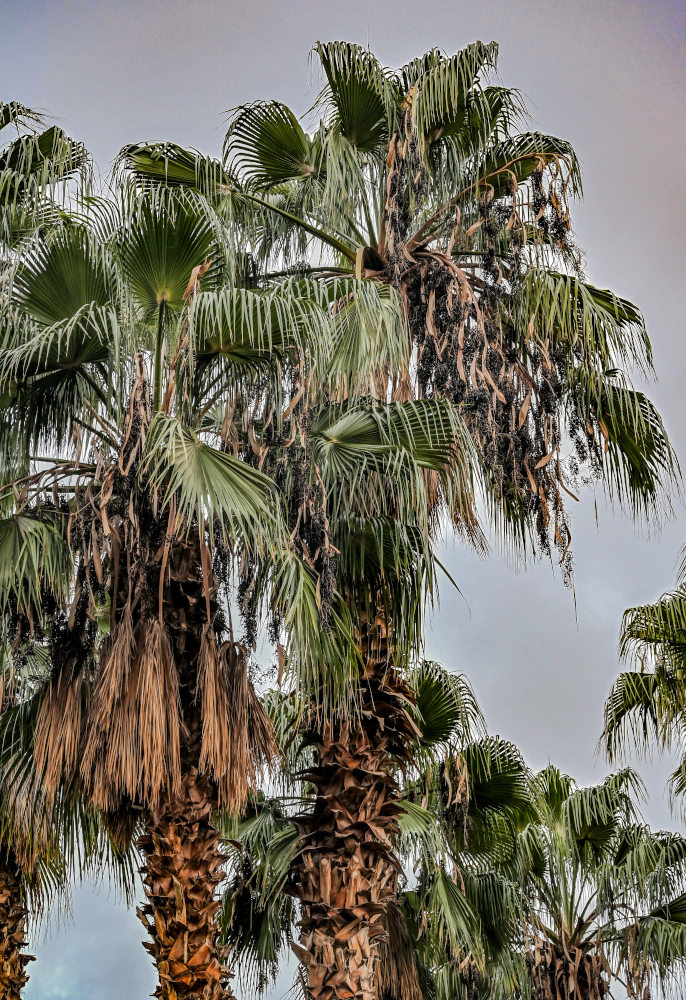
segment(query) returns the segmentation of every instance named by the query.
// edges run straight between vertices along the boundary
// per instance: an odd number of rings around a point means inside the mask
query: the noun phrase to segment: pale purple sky
[[[587,254],[589,278],[637,302],[647,316],[660,381],[649,390],[660,407],[682,460],[686,461],[684,234],[686,230],[686,133],[683,107],[686,90],[686,9],[682,3],[603,0],[480,0],[476,3],[418,0],[251,2],[121,0],[117,3],[1,0],[0,5],[0,97],[48,109],[71,134],[85,141],[104,170],[124,142],[165,137],[216,154],[222,146],[224,111],[248,99],[279,98],[301,113],[309,107],[317,85],[308,68],[308,53],[315,40],[341,38],[369,44],[383,61],[395,66],[435,45],[452,52],[477,38],[499,40],[501,80],[524,91],[539,128],[571,139],[584,167],[585,202],[574,211],[575,228]],[[597,527],[593,495],[586,493],[573,514],[578,625],[571,595],[545,564],[515,573],[495,555],[483,563],[456,545],[446,554],[450,569],[468,600],[470,611],[447,586],[428,641],[428,654],[470,675],[492,730],[516,741],[534,767],[554,761],[585,782],[599,777],[607,768],[593,757],[606,693],[617,670],[616,643],[623,608],[655,597],[673,582],[675,559],[686,537],[683,509],[657,540],[638,536],[628,520],[608,510],[599,495]],[[74,892],[74,919],[39,945],[26,1000],[118,1000],[143,997],[154,989],[154,978],[140,944],[141,930],[135,915],[87,886]],[[643,769],[652,793],[644,814],[654,824],[673,825],[663,792],[667,761]],[[290,985],[285,974],[274,997]]]

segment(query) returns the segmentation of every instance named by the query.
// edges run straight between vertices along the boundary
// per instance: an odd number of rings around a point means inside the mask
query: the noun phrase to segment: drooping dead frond
[[[180,732],[178,680],[171,646],[166,630],[157,619],[141,622],[132,630],[130,612],[127,608],[118,627],[89,712],[88,729],[81,773],[100,809],[114,810],[123,795],[155,804],[164,788],[173,795],[180,784]]]
[[[604,952],[575,946],[571,941],[563,939],[560,945],[556,946],[547,941],[536,939],[531,942],[525,958],[532,979],[533,993],[536,1000],[604,1000],[609,992],[610,968]],[[638,1000],[648,1000],[649,995],[629,993]]]
[[[423,1000],[415,959],[415,949],[402,912],[396,903],[389,903],[385,915],[387,939],[381,941],[379,948],[379,961],[376,968],[376,997],[380,1000]]]
[[[81,674],[71,678],[63,672],[55,681],[51,681],[39,709],[35,732],[34,751],[36,769],[40,777],[41,793],[48,805],[52,804],[63,780],[68,780],[77,772],[83,720],[83,678]]]
[[[216,782],[221,805],[230,810],[240,810],[245,804],[248,788],[256,783],[261,761],[270,759],[274,751],[274,741],[270,723],[253,689],[247,673],[247,658],[245,649],[230,642],[218,648],[213,628],[207,624],[202,633],[198,666],[198,690],[202,711],[202,742],[199,763],[200,770],[211,774]]]

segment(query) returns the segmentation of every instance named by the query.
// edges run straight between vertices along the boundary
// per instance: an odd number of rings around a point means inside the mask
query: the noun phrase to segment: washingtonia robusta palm
[[[433,50],[397,71],[383,68],[370,52],[343,42],[315,47],[327,82],[315,103],[310,131],[280,102],[258,102],[234,110],[222,162],[168,143],[134,145],[122,151],[119,165],[141,185],[201,190],[225,218],[241,223],[255,281],[268,283],[287,275],[306,276],[329,289],[334,309],[345,308],[370,285],[403,317],[404,337],[378,337],[381,327],[354,330],[340,345],[331,392],[334,405],[361,396],[374,400],[446,402],[468,430],[480,466],[474,490],[446,494],[436,476],[425,477],[426,511],[442,509],[472,541],[481,542],[476,497],[481,491],[488,499],[489,519],[522,551],[556,551],[567,575],[571,569],[570,531],[565,498],[587,474],[600,478],[609,492],[636,513],[658,516],[676,465],[658,413],[619,370],[628,364],[651,371],[650,347],[641,315],[631,303],[590,284],[583,275],[570,230],[569,200],[581,191],[579,167],[572,147],[561,139],[526,131],[526,112],[516,91],[483,82],[495,68],[497,46],[477,43],[450,57]],[[346,906],[319,906],[314,925],[310,908],[317,905],[306,850],[301,856],[301,894],[306,912],[302,946],[316,975],[309,986],[313,996],[372,996],[376,944],[365,954],[362,986],[357,941]],[[333,768],[343,785],[352,786],[358,758],[349,758],[349,773],[328,755],[331,747],[363,744],[386,776],[396,765],[381,734],[406,712],[401,688],[368,708],[369,731],[319,727],[320,757],[312,774],[321,790],[319,821],[325,830],[333,816],[323,817]],[[387,677],[385,640],[403,620],[398,612],[369,621],[380,655],[367,656],[369,625],[358,629],[358,646],[367,665],[360,690],[370,690],[369,676]],[[347,848],[320,850],[318,884],[357,847],[350,836]],[[363,895],[357,900],[364,927],[381,924],[374,909],[383,902]],[[336,946],[356,964],[355,982],[350,981],[347,957],[326,972],[325,952]],[[321,519],[328,520],[330,495],[340,502],[340,488],[320,490]],[[392,887],[390,867],[364,878]],[[564,434],[572,440],[571,455],[563,455]],[[392,504],[385,509],[392,519],[404,519]],[[396,830],[390,809],[384,835]],[[357,281],[340,294],[340,281]],[[345,592],[342,564],[337,585]],[[319,564],[320,580],[331,572]]]
[[[666,593],[657,602],[626,609],[621,628],[620,651],[622,658],[629,660],[633,668],[620,674],[613,687],[605,707],[605,722],[602,742],[609,758],[614,761],[631,746],[641,753],[650,753],[654,746],[661,750],[675,750],[679,755],[678,765],[670,777],[671,793],[679,799],[686,790],[686,566],[682,560],[676,588]]]
[[[88,166],[88,158],[83,145],[71,139],[59,127],[46,125],[44,116],[16,101],[0,102],[0,261],[4,260],[14,247],[38,227],[48,225],[54,221],[59,210],[57,202],[52,196],[61,194],[68,181],[76,175],[85,176]]]
[[[47,677],[31,700],[32,749],[41,796],[54,801],[63,786],[77,782],[85,799],[103,813],[114,836],[125,841],[142,819],[147,903],[143,911],[160,977],[159,996],[228,996],[215,938],[213,890],[222,875],[212,812],[239,804],[258,758],[269,751],[269,729],[251,692],[243,649],[235,645],[217,597],[221,572],[212,557],[221,548],[224,566],[230,554],[289,551],[278,501],[270,480],[223,449],[204,442],[203,419],[260,370],[260,360],[291,348],[306,317],[308,337],[316,338],[317,322],[306,302],[280,310],[270,296],[243,297],[224,281],[222,242],[212,216],[197,199],[126,200],[95,203],[25,246],[15,260],[2,305],[3,469],[6,535],[18,549],[3,569],[4,628],[14,656],[47,660]],[[224,310],[225,323],[201,324],[202,306]],[[268,350],[249,343],[259,316],[259,337],[271,338]],[[209,440],[222,445],[213,423]]]
[[[324,720],[365,717],[358,676],[366,661],[387,663],[385,631],[369,639],[379,598],[390,592],[400,615],[390,645],[404,651],[417,645],[424,592],[432,587],[425,472],[430,472],[456,510],[469,478],[467,441],[458,416],[443,402],[387,403],[333,392],[351,338],[397,339],[404,330],[396,307],[372,285],[345,279],[324,287],[302,279],[251,291],[240,257],[233,257],[231,228],[201,195],[161,189],[139,193],[127,187],[113,201],[90,199],[47,234],[39,234],[17,254],[2,306],[3,470],[8,529],[18,540],[18,557],[8,566],[3,590],[9,641],[16,654],[47,658],[50,673],[26,712],[41,793],[49,801],[73,783],[124,843],[140,823],[147,905],[142,910],[160,978],[158,996],[221,997],[228,988],[216,936],[214,889],[222,877],[215,812],[240,807],[259,760],[270,752],[269,728],[247,678],[248,649],[233,636],[230,593],[233,581],[249,648],[260,611],[267,612],[287,669],[310,694],[311,732],[333,745]],[[402,756],[414,725],[403,708],[379,748],[361,745],[360,754],[381,759],[380,780],[369,781],[369,808],[383,814],[389,752]],[[369,680],[366,697],[380,697],[387,682],[402,691],[402,681],[378,673]],[[378,721],[356,729],[378,740]],[[329,502],[333,484],[347,489]],[[379,854],[372,835],[366,851]]]
[[[487,919],[490,926],[505,932],[503,942],[515,960],[516,984],[508,995],[546,1000],[600,1000],[622,987],[629,997],[647,1000],[658,987],[679,996],[686,952],[684,913],[686,866],[686,840],[678,834],[652,830],[637,818],[636,801],[640,781],[631,770],[620,771],[594,786],[582,788],[552,765],[532,778],[533,819],[517,833],[513,855],[495,868],[505,920],[491,909]],[[475,976],[466,996],[478,997],[489,994],[488,977]]]

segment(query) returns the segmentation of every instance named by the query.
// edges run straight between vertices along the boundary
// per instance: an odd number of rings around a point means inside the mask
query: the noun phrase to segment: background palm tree
[[[387,940],[381,944],[375,991],[384,1000],[529,997],[589,1000],[607,995],[618,986],[641,998],[677,985],[686,955],[683,918],[686,842],[677,834],[649,830],[637,817],[636,796],[642,791],[635,773],[623,770],[586,789],[551,766],[532,776],[515,747],[490,737],[467,742],[483,725],[469,690],[462,681],[427,663],[415,672],[416,719],[425,734],[414,746],[416,767],[402,784],[399,800],[401,877],[398,895],[387,911]],[[284,753],[285,767],[274,797],[259,795],[240,824],[226,830],[232,841],[231,880],[224,903],[225,932],[246,990],[261,992],[275,976],[287,945],[297,934],[298,914],[291,897],[292,863],[299,849],[297,815],[308,801],[313,808],[312,789],[293,785],[303,763],[293,746]],[[272,694],[267,698],[277,731],[289,733],[295,704]]]
[[[671,792],[674,796],[681,797],[686,789],[686,565],[681,562],[676,589],[664,594],[657,602],[627,609],[623,615],[619,654],[635,668],[619,674],[605,706],[604,730],[601,742],[609,759],[614,761],[631,747],[645,754],[655,746],[660,750],[674,750],[681,756],[678,765],[670,777]]]
[[[57,126],[46,126],[44,115],[15,101],[0,102],[0,260],[37,227],[50,224],[58,213],[58,207],[50,197],[57,187],[62,187],[77,174],[83,180],[87,177],[89,166],[87,154],[83,145],[71,139]]]
[[[636,818],[636,794],[641,792],[637,776],[628,769],[612,775],[593,787],[581,788],[551,765],[532,779],[535,819],[518,834],[514,856],[499,870],[511,887],[502,895],[515,902],[515,929],[510,946],[524,958],[523,973],[514,996],[569,997],[573,1000],[598,1000],[620,985],[630,997],[648,999],[659,985],[666,988],[677,983],[685,958],[684,912],[686,865],[686,840],[677,834],[653,831]]]

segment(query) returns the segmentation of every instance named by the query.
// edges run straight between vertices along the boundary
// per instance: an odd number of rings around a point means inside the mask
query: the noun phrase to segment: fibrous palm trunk
[[[26,966],[34,957],[23,953],[26,946],[26,929],[28,913],[23,897],[22,888],[22,873],[12,850],[3,847],[0,851],[0,1000],[20,1000],[23,989],[29,978],[26,972]]]
[[[183,770],[181,793],[164,801],[151,813],[144,835],[138,841],[145,860],[142,878],[148,903],[138,911],[153,940],[145,945],[155,961],[160,979],[155,995],[166,1000],[182,997],[195,1000],[225,1000],[233,995],[225,984],[227,973],[221,963],[222,953],[217,940],[216,913],[220,905],[215,890],[224,877],[221,866],[224,859],[218,844],[218,835],[212,821],[214,792],[206,778],[198,774],[197,767],[191,766]]]
[[[165,790],[158,804],[149,810],[145,831],[138,843],[144,859],[142,874],[147,902],[138,912],[153,941],[144,943],[154,960],[160,980],[155,995],[163,1000],[227,1000],[234,997],[227,984],[229,972],[222,964],[224,950],[220,945],[216,915],[220,905],[215,893],[224,876],[220,837],[213,820],[219,806],[218,786],[200,766],[202,751],[202,700],[198,695],[198,668],[209,609],[201,565],[202,558],[198,545],[185,541],[174,544],[169,560],[169,573],[164,587],[163,616],[178,673],[182,729],[180,745],[180,780],[176,791]]]
[[[316,788],[316,802],[312,813],[299,818],[303,844],[298,861],[298,893],[302,907],[300,943],[293,948],[306,969],[308,994],[311,1000],[374,1000],[376,971],[380,943],[386,939],[386,908],[396,898],[399,867],[392,844],[398,832],[398,787],[392,771],[416,731],[407,711],[409,692],[388,662],[384,622],[377,621],[361,644],[365,669],[360,681],[362,694],[360,710],[351,717],[326,723],[320,730],[312,729],[307,738],[315,747],[315,764],[305,776]]]

